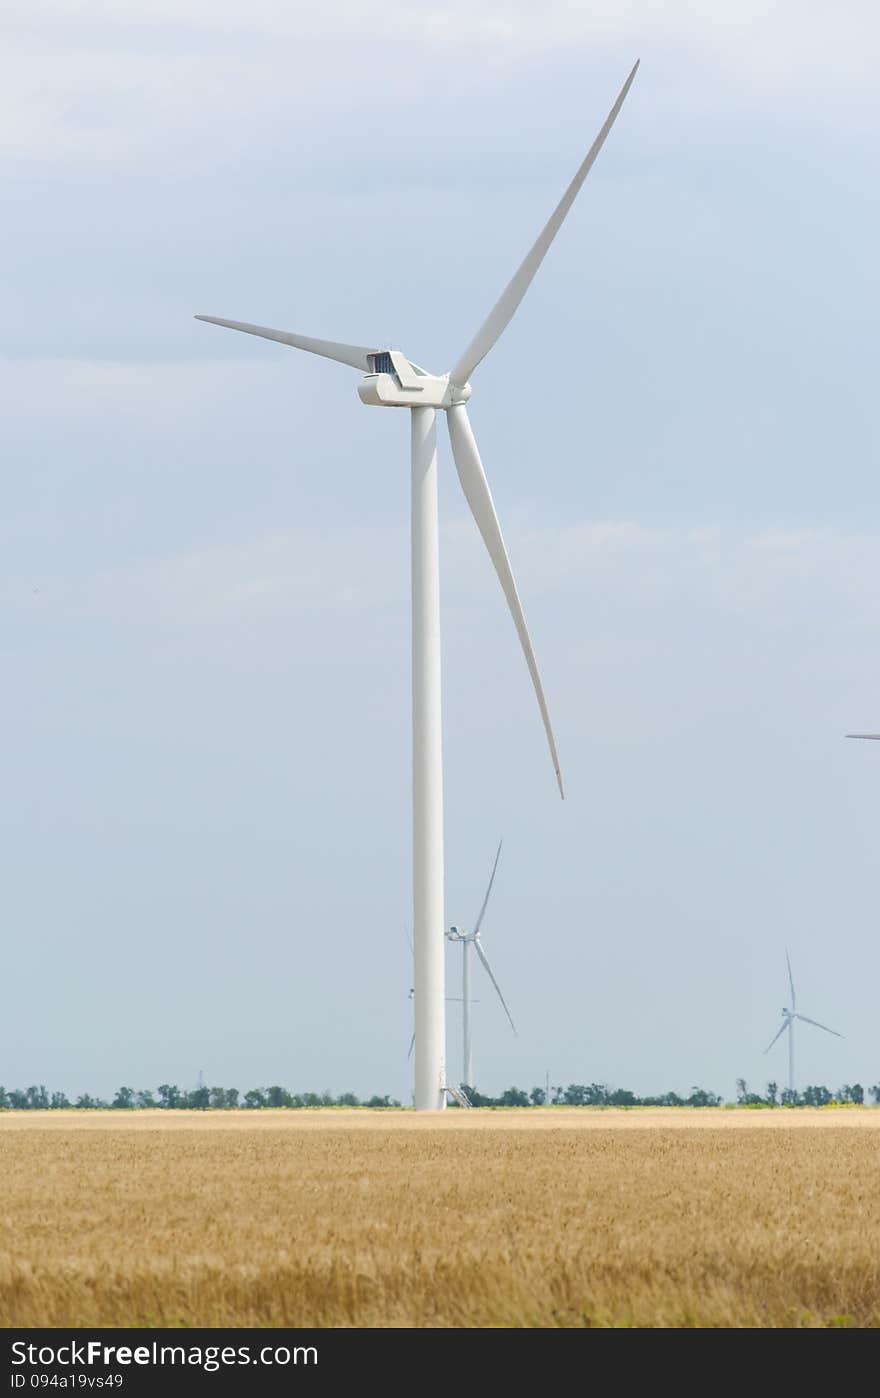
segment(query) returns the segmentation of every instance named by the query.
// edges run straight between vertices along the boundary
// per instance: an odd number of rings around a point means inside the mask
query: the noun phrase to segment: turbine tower
[[[472,932],[462,932],[457,926],[451,926],[446,934],[449,941],[462,946],[462,1018],[463,1040],[462,1065],[463,1074],[462,1089],[475,1087],[473,1068],[471,1026],[470,963],[470,947],[474,949],[489,977],[507,1016],[514,1034],[517,1032],[512,1016],[489,964],[480,940],[480,929],[485,913],[494,881],[503,842],[500,841],[486,893]]]
[[[444,892],[438,507],[436,413],[445,411],[456,469],[466,498],[505,595],[532,680],[561,796],[563,791],[560,767],[545,697],[514,577],[466,408],[472,392],[469,379],[513,317],[594,162],[622,106],[639,66],[636,62],[596,138],[548,222],[474,338],[448,373],[438,376],[427,372],[396,349],[336,343],[247,323],[200,315],[195,318],[273,341],[349,365],[362,373],[358,396],[368,405],[411,410],[412,672],[413,755],[413,847],[415,1062],[415,1105],[418,1110],[441,1109],[446,1103],[444,965]],[[552,373],[552,345],[545,354]]]
[[[791,1008],[782,1008],[783,1022],[780,1028],[765,1050],[766,1055],[783,1033],[788,1032],[789,1068],[789,1090],[793,1094],[795,1090],[794,1043],[794,1021],[798,1020],[810,1024],[838,1037],[844,1036],[812,1019],[796,1012],[796,997],[789,955],[786,949],[786,958],[791,995]]]

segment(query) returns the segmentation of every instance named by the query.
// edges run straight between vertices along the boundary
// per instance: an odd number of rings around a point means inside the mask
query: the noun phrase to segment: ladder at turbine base
[[[472,1108],[472,1104],[462,1088],[447,1085],[444,1090],[448,1095],[459,1106],[463,1108]]]

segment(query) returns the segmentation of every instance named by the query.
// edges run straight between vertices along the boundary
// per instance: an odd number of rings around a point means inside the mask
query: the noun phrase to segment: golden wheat
[[[0,1118],[0,1325],[467,1326],[823,1326],[880,1324],[880,1110],[781,1111],[531,1109],[420,1116],[407,1112],[9,1113]]]

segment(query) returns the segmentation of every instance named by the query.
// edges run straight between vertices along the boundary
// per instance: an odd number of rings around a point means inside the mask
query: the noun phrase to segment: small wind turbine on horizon
[[[786,949],[786,958],[791,995],[791,1008],[782,1008],[783,1024],[765,1050],[766,1055],[783,1033],[788,1032],[789,1068],[789,1089],[792,1094],[795,1090],[794,1045],[794,1021],[798,1020],[814,1026],[837,1037],[846,1037],[836,1031],[796,1011],[796,996],[789,954]]]
[[[357,391],[366,405],[407,408],[411,411],[412,722],[413,742],[413,851],[415,1070],[415,1106],[419,1111],[445,1108],[447,1094],[454,1090],[447,1081],[445,1051],[443,789],[441,738],[441,681],[436,413],[446,414],[454,461],[461,486],[506,598],[532,680],[561,797],[563,793],[562,776],[543,688],[512,569],[467,411],[472,392],[470,376],[489,353],[513,317],[595,161],[619,113],[637,72],[635,63],[601,129],[544,228],[477,333],[450,371],[439,376],[429,373],[398,350],[378,344],[359,346],[323,340],[253,324],[201,315],[195,318],[289,346],[356,368],[363,375]],[[510,387],[519,396],[539,391],[534,353],[522,357]],[[541,373],[551,378],[561,373],[552,342],[541,347]]]
[[[449,941],[462,946],[462,1017],[463,1039],[462,1068],[463,1072],[462,1089],[473,1088],[474,1082],[471,1030],[470,953],[473,948],[487,973],[496,992],[514,1033],[517,1032],[512,1016],[489,964],[480,940],[480,931],[496,874],[503,841],[498,846],[485,897],[472,931],[463,933],[457,926],[451,926],[446,934]]]

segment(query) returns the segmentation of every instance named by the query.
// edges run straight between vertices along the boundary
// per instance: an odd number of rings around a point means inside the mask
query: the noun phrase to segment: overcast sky
[[[843,1032],[845,1041],[802,1027],[798,1082],[878,1082],[880,745],[846,742],[847,730],[880,730],[880,486],[877,475],[879,16],[873,3],[759,2],[384,4],[217,0],[5,0],[0,52],[2,541],[2,1012],[0,1083],[103,1092],[167,1082],[386,1092],[409,1101],[410,742],[408,420],[362,407],[353,370],[193,321],[196,311],[360,343],[391,343],[439,373],[460,353],[558,200],[637,56],[642,66],[617,124],[517,317],[475,377],[471,416],[513,560],[555,727],[568,799],[560,803],[531,686],[503,598],[462,499],[440,422],[448,922],[468,926],[478,911],[499,837],[505,840],[483,942],[520,1030],[514,1038],[486,980],[475,975],[474,1058],[481,1088],[599,1080],[645,1092],[786,1081],[784,1044],[762,1056],[788,1000],[784,947],[790,948],[802,1011]],[[449,1068],[460,1072],[460,1005],[449,1004]],[[450,995],[458,994],[459,957],[449,950]]]

